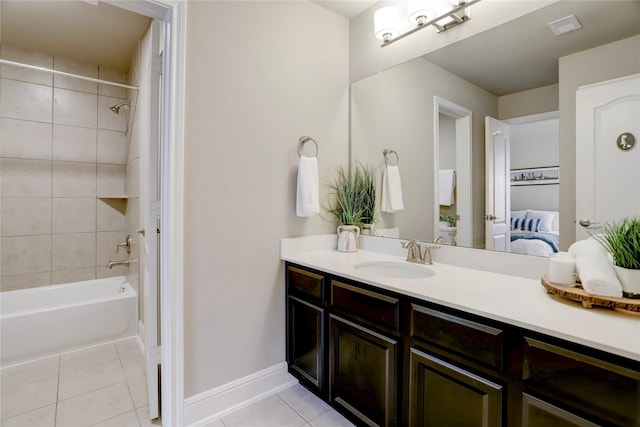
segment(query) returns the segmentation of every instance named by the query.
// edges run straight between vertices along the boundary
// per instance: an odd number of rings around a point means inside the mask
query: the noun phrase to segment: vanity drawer
[[[455,316],[447,314],[414,304],[411,305],[411,319],[410,332],[411,338],[423,341],[464,357],[501,371],[503,367],[504,339],[504,331]]]
[[[324,289],[325,276],[311,272],[294,266],[288,265],[287,268],[287,282],[288,292],[294,294],[301,296],[308,296],[323,302],[326,302],[326,293]]]
[[[387,327],[396,331],[400,331],[400,300],[396,298],[368,290],[346,284],[332,279],[331,284],[331,303],[334,308],[341,309],[349,314],[373,323]]]
[[[533,339],[525,337],[525,354],[523,368],[524,391],[541,396],[547,400],[558,402],[575,412],[588,413],[609,425],[622,426],[640,426],[640,371],[622,366],[578,352]]]

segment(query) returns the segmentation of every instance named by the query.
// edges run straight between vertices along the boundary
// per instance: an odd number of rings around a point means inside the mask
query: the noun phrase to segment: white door
[[[579,88],[576,94],[576,240],[581,240],[589,237],[589,232],[597,232],[601,224],[618,220],[626,216],[640,215],[640,146],[640,77],[640,73],[627,77],[603,82]]]
[[[140,110],[148,115],[139,119],[148,124],[141,139],[141,186],[140,213],[144,234],[140,236],[141,246],[141,277],[143,288],[143,307],[144,337],[146,353],[146,374],[150,419],[159,418],[159,381],[161,357],[160,341],[159,280],[159,187],[160,177],[159,173],[160,129],[159,125],[161,86],[161,52],[162,22],[154,21],[151,26],[150,38],[141,47],[143,81],[149,83],[140,89],[139,100],[146,108]]]
[[[485,230],[485,240],[487,249],[506,252],[510,252],[510,130],[509,125],[490,117],[485,117],[485,124]]]

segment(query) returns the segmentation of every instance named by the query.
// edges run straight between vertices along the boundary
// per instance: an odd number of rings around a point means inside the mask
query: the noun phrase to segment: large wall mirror
[[[485,138],[494,138],[497,156],[508,156],[508,199],[494,203],[506,203],[508,227],[519,211],[529,211],[546,218],[547,232],[556,236],[555,246],[564,251],[576,239],[575,118],[575,94],[580,86],[640,73],[640,1],[560,1],[474,36],[354,82],[351,86],[351,159],[378,167],[381,176],[385,166],[384,149],[396,151],[405,209],[392,213],[380,212],[376,226],[378,236],[439,242],[478,248],[490,247],[486,234],[491,215],[486,187],[494,172],[487,170]],[[583,28],[556,36],[546,24],[574,14]],[[513,252],[547,256],[551,251],[542,246],[514,247]],[[485,117],[494,117],[503,128],[497,130],[485,124]],[[501,139],[507,136],[510,148],[505,152]]]

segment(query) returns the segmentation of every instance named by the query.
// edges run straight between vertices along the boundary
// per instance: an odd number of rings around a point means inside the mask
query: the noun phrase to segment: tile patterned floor
[[[79,427],[92,426],[145,427],[154,425],[148,419],[148,401],[146,389],[145,360],[136,339],[129,339],[44,359],[0,370],[1,398],[1,427]]]
[[[0,370],[1,398],[1,427],[145,427],[160,425],[149,422],[144,358],[135,338],[52,357]],[[207,424],[206,427],[300,427],[304,426],[323,427],[347,427],[353,425],[328,405],[300,385],[295,385]]]
[[[300,427],[304,426],[323,427],[348,427],[353,425],[332,408],[303,387],[299,385],[294,385],[274,395],[270,396],[255,403],[223,417],[208,424],[204,427]]]

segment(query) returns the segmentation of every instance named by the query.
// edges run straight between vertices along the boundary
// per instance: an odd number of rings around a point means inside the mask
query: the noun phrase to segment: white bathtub
[[[136,334],[137,318],[137,295],[124,276],[103,279],[5,292],[0,293],[0,365],[4,367],[22,362],[133,336]]]

